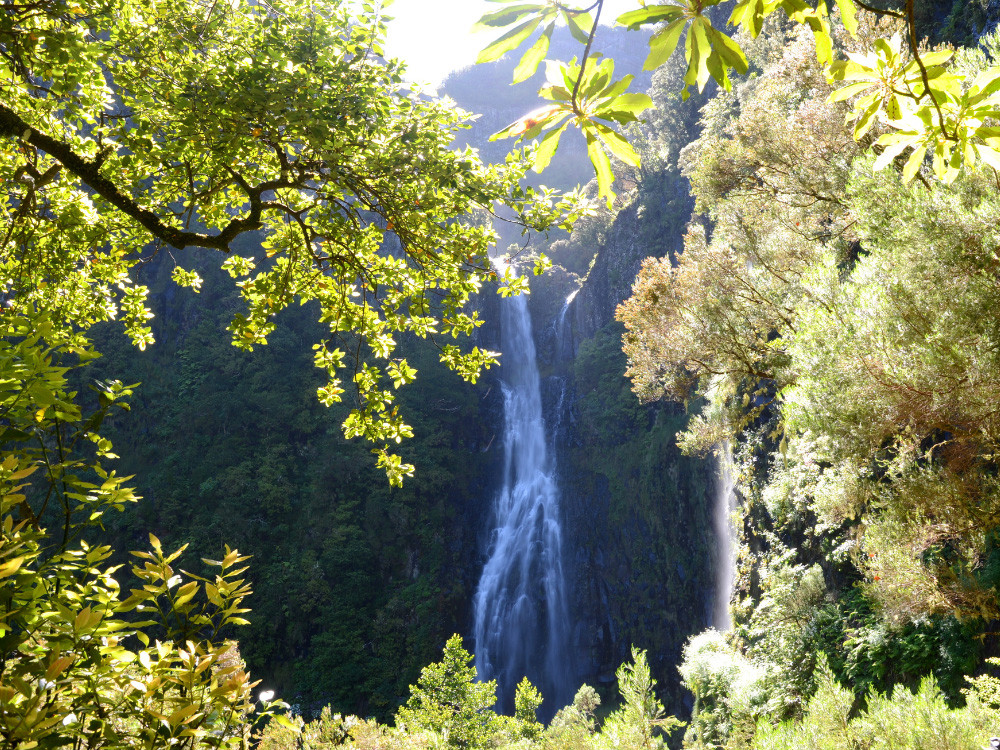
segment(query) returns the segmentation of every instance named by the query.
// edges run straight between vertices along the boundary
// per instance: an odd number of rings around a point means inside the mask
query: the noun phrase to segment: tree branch
[[[582,117],[583,114],[580,110],[577,98],[580,86],[583,79],[592,44],[596,35],[601,12],[603,9],[603,0],[599,0],[595,5],[597,10],[595,16],[593,24],[581,61],[580,68],[580,72],[573,89],[571,99],[574,111],[577,115]]]
[[[938,114],[941,132],[948,140],[957,140],[957,138],[950,135],[946,129],[945,119],[939,103],[932,92],[927,71],[919,53],[915,27],[914,10],[914,0],[906,0],[906,17],[909,45],[913,56],[920,70],[925,92],[920,98],[925,94],[930,97]]]
[[[885,9],[879,9],[869,5],[861,0],[854,0],[854,3],[859,7],[874,14],[881,15],[886,15],[901,19],[905,19],[905,15],[896,11]]]
[[[233,178],[246,192],[250,203],[250,211],[246,216],[233,219],[216,235],[181,230],[167,224],[153,212],[140,206],[135,199],[122,192],[114,182],[100,174],[100,157],[92,161],[81,157],[69,145],[46,134],[31,126],[7,106],[0,104],[0,135],[19,138],[50,155],[92,190],[142,226],[154,237],[178,249],[193,246],[229,252],[231,242],[242,233],[261,227],[261,193],[288,185],[284,180],[273,180],[252,188],[234,171]]]
[[[570,15],[578,15],[589,12],[594,9],[602,5],[604,0],[595,0],[595,2],[588,7],[584,8],[571,8],[559,2],[556,3],[556,7],[560,10]]]

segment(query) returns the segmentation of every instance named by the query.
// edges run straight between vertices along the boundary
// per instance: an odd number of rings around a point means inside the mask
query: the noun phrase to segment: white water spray
[[[718,467],[718,481],[713,510],[713,528],[716,540],[716,578],[713,605],[712,624],[717,630],[725,631],[733,627],[729,607],[735,580],[736,555],[733,519],[736,509],[736,497],[731,447],[727,443],[717,449]]]
[[[495,499],[493,526],[487,559],[474,599],[475,666],[481,679],[497,679],[501,708],[511,710],[515,686],[525,676],[540,689],[548,705],[561,706],[572,700],[572,681],[575,676],[568,646],[570,627],[562,553],[559,498],[554,465],[548,454],[536,357],[525,296],[516,296],[503,301],[501,324],[502,368],[501,373],[505,413],[504,436],[504,469],[502,485]]]

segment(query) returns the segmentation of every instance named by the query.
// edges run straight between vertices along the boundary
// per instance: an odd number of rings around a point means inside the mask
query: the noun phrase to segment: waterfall
[[[729,630],[732,626],[729,609],[735,578],[736,553],[734,539],[733,517],[736,507],[735,481],[733,475],[731,446],[727,443],[717,449],[718,467],[718,479],[713,510],[713,529],[717,540],[716,549],[716,570],[712,620],[712,626],[721,631]]]
[[[549,447],[554,456],[557,452],[557,446],[562,445],[560,441],[566,439],[565,432],[571,420],[569,412],[569,402],[567,388],[570,379],[566,375],[567,371],[571,372],[575,355],[572,320],[568,314],[579,289],[576,289],[567,296],[552,325],[552,331],[554,339],[555,374],[549,377],[558,384],[558,397],[553,408],[549,413],[551,418],[549,426]]]
[[[551,711],[572,701],[575,675],[568,645],[571,630],[563,565],[558,485],[547,445],[536,356],[526,298],[517,296],[503,300],[501,313],[502,385],[504,400],[504,464],[501,489],[496,495],[488,555],[474,598],[475,665],[481,679],[497,679],[501,710],[511,712],[515,687],[525,675],[542,693]]]
[[[555,322],[556,350],[557,358],[562,362],[572,361],[575,354],[572,334],[572,330],[567,326],[567,316],[572,303],[580,289],[576,289],[567,296]]]

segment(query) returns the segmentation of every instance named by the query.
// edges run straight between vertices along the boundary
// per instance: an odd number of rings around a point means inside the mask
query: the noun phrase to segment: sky
[[[493,30],[473,35],[470,29],[484,13],[500,9],[504,5],[483,0],[396,0],[386,11],[393,19],[388,26],[387,52],[389,56],[404,59],[408,64],[407,77],[414,81],[436,85],[440,84],[448,72],[473,64],[479,51],[501,33]],[[620,13],[638,6],[637,0],[606,0],[601,21],[611,21]]]

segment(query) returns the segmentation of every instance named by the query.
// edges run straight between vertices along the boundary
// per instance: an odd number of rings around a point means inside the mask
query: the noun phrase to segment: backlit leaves
[[[664,64],[673,54],[686,30],[685,56],[688,66],[684,81],[688,86],[697,85],[699,91],[703,90],[710,77],[729,91],[731,87],[728,72],[732,69],[743,75],[747,70],[747,61],[744,53],[731,38],[713,26],[709,18],[703,11],[721,1],[701,2],[695,0],[686,4],[652,5],[620,15],[616,23],[632,29],[638,29],[646,25],[660,22],[667,24],[653,34],[649,42],[650,52],[644,64],[644,69],[653,70]],[[682,94],[686,98],[688,94],[686,87]]]
[[[909,60],[900,38],[878,39],[869,55],[849,54],[847,60],[835,60],[830,15],[834,5],[845,28],[852,36],[857,32],[857,8],[852,0],[820,1],[814,5],[801,0],[735,0],[727,22],[755,39],[761,32],[765,18],[779,10],[795,22],[810,27],[815,41],[817,59],[828,67],[830,80],[851,82],[833,94],[834,101],[856,98],[852,119],[856,139],[866,136],[879,121],[900,132],[880,135],[877,145],[887,147],[874,165],[881,170],[908,149],[912,150],[903,171],[904,180],[912,180],[927,154],[931,154],[934,174],[945,182],[953,181],[961,169],[981,161],[994,167],[1000,164],[1000,143],[992,125],[986,123],[1000,116],[993,86],[998,76],[989,70],[981,81],[971,82],[946,70],[950,51],[932,51]],[[747,57],[732,37],[714,26],[705,12],[723,0],[676,0],[661,4],[646,4],[620,15],[615,23],[634,29],[657,26],[649,40],[650,51],[643,68],[650,71],[664,65],[683,42],[686,66],[682,96],[686,98],[692,85],[702,91],[710,79],[730,90],[729,72],[747,73]],[[501,26],[534,15],[533,23],[550,23],[542,37],[550,35],[559,10],[567,20],[572,14],[560,3],[544,3],[533,5],[522,4],[484,17],[486,25]],[[549,128],[560,127],[558,134],[545,137],[536,156],[535,169],[543,169],[550,161],[566,124],[532,114],[502,133],[532,137]],[[584,136],[603,196],[609,181],[608,153],[616,153],[596,129]],[[525,54],[514,78],[524,81],[540,62],[543,45],[539,40]],[[574,96],[559,92],[577,116],[569,121],[582,129],[586,121]],[[514,29],[497,41],[507,51],[516,47]],[[590,45],[595,29],[584,39],[579,28],[573,35]],[[562,87],[570,92],[577,88],[574,81]]]
[[[15,63],[31,75],[0,75],[0,175],[11,199],[0,205],[1,271],[17,279],[16,302],[45,305],[82,328],[117,317],[140,348],[153,342],[144,287],[132,283],[129,270],[149,254],[153,240],[180,253],[194,245],[230,254],[235,241],[253,231],[259,250],[252,259],[232,256],[223,266],[237,282],[244,304],[228,326],[235,346],[248,350],[267,342],[279,313],[294,302],[316,304],[327,350],[349,338],[352,357],[322,362],[327,379],[316,391],[323,404],[337,403],[354,387],[356,409],[344,432],[365,437],[386,449],[408,434],[395,406],[394,350],[400,336],[470,335],[480,322],[465,306],[492,272],[486,256],[495,236],[489,225],[469,219],[505,204],[525,226],[535,230],[571,224],[582,208],[581,200],[524,188],[519,183],[532,164],[524,153],[498,165],[484,165],[474,151],[454,149],[452,139],[469,115],[402,85],[400,64],[383,60],[384,4],[279,0],[269,4],[205,4],[191,0],[163,4],[109,0],[104,10],[86,18],[41,10],[0,26],[0,44],[41,34],[49,40],[40,53],[14,44]],[[546,5],[507,2],[481,24],[504,30],[486,59],[528,41],[517,77],[530,77],[546,54],[555,19],[568,13]],[[171,278],[197,292],[201,281],[180,256]],[[20,279],[22,246],[40,260],[33,279]],[[485,360],[461,352],[446,360],[463,373]],[[571,14],[578,35],[590,30],[587,14]],[[57,80],[60,86],[41,96],[32,81]],[[403,476],[386,463],[395,482]]]
[[[68,388],[68,374],[94,355],[81,337],[62,328],[52,314],[27,306],[0,311],[0,410],[4,415],[4,455],[0,465],[0,640],[4,653],[4,678],[0,690],[0,734],[10,746],[165,747],[218,748],[245,746],[252,721],[285,705],[278,702],[255,716],[251,694],[252,682],[232,643],[219,636],[222,629],[245,623],[242,601],[250,589],[243,578],[245,557],[228,548],[221,561],[204,561],[214,575],[191,575],[177,567],[183,549],[167,551],[156,536],[149,535],[149,549],[136,552],[131,593],[122,590],[128,572],[110,562],[111,548],[85,542],[101,524],[105,513],[138,499],[125,480],[103,466],[112,446],[98,431],[106,415],[123,406],[130,389],[117,382],[97,382],[98,410],[84,414]],[[50,501],[60,507],[57,514],[44,513]],[[89,445],[99,446],[96,458]]]
[[[560,20],[567,25],[575,39],[585,43],[593,27],[593,18],[586,11],[576,11],[551,2],[529,4],[524,2],[511,4],[511,0],[489,0],[495,3],[505,3],[508,7],[484,15],[473,27],[473,32],[515,25],[482,50],[477,58],[477,63],[494,61],[523,44],[541,26],[542,32],[523,55],[515,69],[513,83],[520,83],[534,75],[547,53],[556,22]]]
[[[597,172],[599,195],[611,202],[613,175],[610,159],[611,155],[630,165],[637,166],[639,159],[633,148],[612,126],[638,121],[638,115],[653,104],[646,94],[625,93],[634,76],[627,75],[618,80],[614,80],[614,60],[604,59],[598,62],[594,59],[584,71],[573,59],[569,64],[550,62],[547,66],[547,82],[540,91],[542,97],[552,102],[531,112],[492,136],[491,140],[510,137],[527,140],[537,138],[544,134],[534,150],[534,168],[540,172],[549,164],[563,133],[570,124],[575,124],[582,132],[587,141],[588,155]],[[573,95],[575,88],[577,95],[575,101]]]
[[[937,178],[946,183],[953,182],[963,167],[970,167],[980,160],[996,168],[1000,163],[1000,130],[988,123],[1000,116],[1000,67],[981,72],[971,83],[946,69],[953,53],[948,49],[926,53],[918,60],[906,60],[900,39],[897,35],[889,40],[879,39],[869,55],[849,55],[848,60],[835,62],[829,68],[831,80],[849,82],[831,95],[832,102],[856,98],[849,119],[854,122],[855,138],[861,138],[879,122],[895,131],[881,134],[875,143],[884,148],[873,166],[876,171],[884,168],[910,149],[902,171],[903,181],[908,182],[917,174],[927,155],[932,156],[932,169]]]

